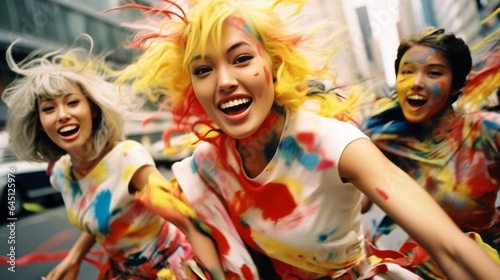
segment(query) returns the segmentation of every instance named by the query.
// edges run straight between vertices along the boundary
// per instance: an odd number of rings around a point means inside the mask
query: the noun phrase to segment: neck
[[[237,148],[244,162],[251,161],[252,165],[264,168],[274,155],[278,145],[284,125],[285,119],[285,113],[283,109],[273,107],[273,109],[263,123],[255,133],[248,137],[237,140]]]
[[[423,127],[433,139],[439,140],[445,138],[448,133],[451,125],[456,121],[457,115],[453,110],[451,106],[449,108],[445,109],[442,113],[437,116],[422,123]]]
[[[92,145],[88,145],[77,151],[69,153],[71,158],[72,166],[73,173],[77,173],[75,177],[79,177],[79,178],[83,177],[88,174],[107,153],[112,149],[114,145],[110,145],[101,152],[101,154],[96,157],[92,156],[94,149],[93,143]]]

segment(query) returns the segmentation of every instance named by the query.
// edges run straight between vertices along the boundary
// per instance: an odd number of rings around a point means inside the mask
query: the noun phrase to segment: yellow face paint
[[[398,94],[398,96],[402,94],[403,95],[404,95],[410,90],[416,79],[416,75],[415,74],[411,74],[411,75],[398,76],[396,84],[396,91]]]

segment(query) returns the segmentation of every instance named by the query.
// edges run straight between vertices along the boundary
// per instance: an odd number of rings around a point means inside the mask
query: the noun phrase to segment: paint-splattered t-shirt
[[[340,276],[348,268],[356,264],[363,256],[364,240],[360,216],[361,192],[350,183],[343,183],[338,170],[338,162],[346,146],[354,140],[367,137],[353,125],[334,119],[324,118],[306,110],[301,110],[294,114],[287,114],[283,132],[276,152],[265,169],[255,178],[247,177],[234,142],[230,140],[224,147],[228,155],[223,164],[217,163],[219,152],[212,144],[203,143],[198,146],[193,155],[174,165],[172,169],[181,187],[202,220],[213,219],[215,224],[222,224],[229,221],[217,220],[217,210],[209,207],[200,209],[212,192],[222,197],[238,233],[249,246],[270,256],[276,270],[281,277],[297,277],[301,279],[311,279],[328,275]]]
[[[158,270],[164,267],[169,267],[174,270],[181,271],[180,267],[176,267],[185,260],[193,257],[192,250],[183,234],[175,227],[160,217],[147,210],[144,206],[134,201],[134,196],[129,193],[129,184],[134,173],[141,167],[147,165],[155,165],[151,156],[143,146],[134,141],[127,140],[119,143],[83,178],[77,181],[71,175],[71,160],[69,155],[65,155],[55,164],[51,177],[52,186],[61,192],[70,222],[79,229],[95,236],[96,240],[109,258],[113,261],[115,268],[125,273],[124,279],[135,279],[130,275],[139,275],[154,279]]]
[[[394,101],[383,101],[386,107],[382,106],[381,112],[366,123],[366,131],[370,134],[373,141],[398,165],[407,171],[420,185],[424,187],[464,232],[474,231],[480,234],[483,240],[499,250],[500,234],[500,213],[494,204],[500,187],[500,114],[492,112],[482,112],[459,115],[446,126],[435,128],[432,133],[433,137],[424,137],[432,131],[424,131],[416,124],[411,124],[405,121],[399,108],[394,105]]]

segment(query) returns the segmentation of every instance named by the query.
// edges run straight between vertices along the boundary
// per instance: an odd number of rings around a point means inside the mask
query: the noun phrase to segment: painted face
[[[38,100],[38,112],[42,128],[51,140],[58,146],[68,152],[79,149],[89,142],[92,136],[92,120],[96,114],[92,109],[88,100],[79,87],[74,85],[70,85],[66,92],[61,95],[49,99],[40,97]]]
[[[447,60],[440,54],[430,47],[417,45],[409,49],[402,57],[397,75],[396,88],[398,99],[405,117],[409,122],[416,123],[431,119],[436,117],[439,118],[449,107],[449,96],[459,93],[451,90],[452,76],[451,68]]]
[[[229,20],[223,24],[222,35],[222,45],[219,49],[212,43],[208,43],[205,56],[195,56],[190,64],[190,73],[193,88],[196,96],[211,119],[226,133],[230,136],[239,139],[251,136],[262,124],[270,112],[274,99],[274,90],[270,64],[266,58],[262,44],[257,40],[255,35],[250,34],[244,22],[240,20]]]

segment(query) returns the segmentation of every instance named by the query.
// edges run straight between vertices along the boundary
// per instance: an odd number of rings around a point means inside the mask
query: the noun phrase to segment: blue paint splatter
[[[317,154],[309,153],[305,152],[304,150],[293,136],[289,136],[284,138],[282,142],[279,145],[280,150],[281,150],[287,166],[290,166],[295,159],[304,167],[309,170],[313,170],[317,167],[320,162],[320,158]]]
[[[111,194],[110,190],[106,190],[97,194],[94,206],[94,210],[99,230],[105,236],[108,232],[108,228],[110,217],[109,211],[110,207],[111,198]]]

